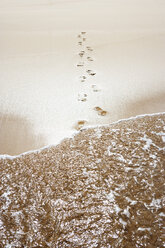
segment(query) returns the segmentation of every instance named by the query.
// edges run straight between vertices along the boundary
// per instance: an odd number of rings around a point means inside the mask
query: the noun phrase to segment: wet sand
[[[34,150],[41,147],[45,145],[44,139],[42,135],[38,136],[35,135],[33,128],[29,121],[22,117],[17,115],[7,114],[9,115],[0,113],[0,154],[4,154],[17,155],[26,151]]]
[[[125,111],[123,115],[124,118],[127,117],[131,116],[135,116],[139,114],[143,114],[146,113],[150,114],[153,113],[164,112],[165,108],[165,93],[164,92],[157,94],[153,94],[152,96],[148,96],[140,98],[139,100],[130,102],[125,104],[124,109],[125,107]]]
[[[6,113],[16,120],[7,122],[0,127],[0,134],[7,133],[12,139],[2,137],[0,153],[14,154],[40,147],[44,145],[55,144],[65,137],[71,134],[82,125],[77,124],[83,122],[84,126],[110,123],[119,119],[141,114],[165,111],[165,103],[164,99],[165,89],[165,74],[164,70],[165,58],[165,39],[164,24],[165,20],[164,3],[160,0],[156,1],[140,0],[126,0],[124,4],[121,0],[99,1],[55,1],[40,0],[25,2],[15,0],[13,4],[2,0],[0,4],[0,13],[1,17],[0,24],[0,107],[0,122],[5,123]],[[19,128],[19,132],[14,128],[16,134],[11,134],[11,123],[17,123],[17,118],[26,118],[30,124],[29,131]],[[27,138],[22,140],[20,148],[12,148],[11,144],[18,136]],[[23,140],[28,142],[23,145]],[[43,138],[39,140],[40,134]],[[97,111],[98,107],[102,110]]]
[[[71,248],[80,248],[111,247],[115,248],[152,247],[164,247],[164,174],[165,170],[164,157],[165,133],[165,113],[134,118],[105,126],[85,129],[76,134],[73,138],[64,140],[61,144],[38,151],[12,158],[10,157],[0,158],[0,247],[37,247],[52,248],[56,247]]]

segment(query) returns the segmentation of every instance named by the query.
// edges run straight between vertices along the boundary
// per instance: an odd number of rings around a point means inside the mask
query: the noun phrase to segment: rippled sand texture
[[[165,111],[165,30],[165,1],[159,0],[111,0],[93,1],[89,0],[67,1],[59,0],[31,0],[27,1],[13,0],[0,0],[0,102],[1,122],[4,122],[3,117],[6,113],[15,115],[26,119],[33,127],[33,132],[37,137],[42,135],[45,145],[57,143],[80,127],[79,123],[84,122],[84,126],[96,124],[107,124],[120,119],[140,114],[160,112]],[[5,151],[10,154],[15,154],[15,149],[11,150],[11,146],[7,149],[8,141],[2,140],[6,147]],[[22,147],[18,152],[27,151],[27,145],[22,143]],[[30,130],[26,132],[27,140],[31,139]],[[10,126],[6,122],[5,132],[10,131]],[[43,146],[41,141],[36,147]],[[5,149],[0,147],[0,154]],[[4,133],[3,126],[0,132]],[[30,145],[30,149],[35,148]]]
[[[74,138],[65,140],[59,145],[41,151],[20,156],[13,159],[9,158],[0,160],[0,247],[64,247],[80,248],[109,247],[118,248],[131,247],[164,247],[163,239],[164,215],[163,203],[165,154],[165,114],[150,116],[140,117],[123,121],[103,127],[85,129],[79,132]]]

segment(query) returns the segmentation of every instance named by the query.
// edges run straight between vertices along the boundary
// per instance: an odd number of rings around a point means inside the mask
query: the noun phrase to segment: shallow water
[[[65,248],[72,247],[80,248],[109,247],[109,243],[113,247],[163,247],[164,241],[164,210],[163,206],[164,198],[164,168],[165,114],[155,114],[122,121],[110,125],[82,130],[72,139],[67,139],[57,146],[53,146],[39,151],[22,155],[17,157],[0,159],[0,192],[1,206],[0,210],[1,230],[0,247],[61,247]]]

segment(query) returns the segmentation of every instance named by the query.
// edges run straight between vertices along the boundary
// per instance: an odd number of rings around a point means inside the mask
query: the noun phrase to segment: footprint
[[[93,61],[94,60],[90,57],[87,57],[88,62],[89,61]]]
[[[86,70],[86,71],[89,75],[92,71],[93,70]]]
[[[85,80],[86,78],[86,76],[80,76],[80,78]]]
[[[85,102],[87,101],[87,94],[78,94],[78,101]]]
[[[96,75],[96,73],[93,73],[93,72],[89,74],[92,76]]]
[[[97,111],[101,111],[103,110],[99,107],[97,106],[93,108],[95,109],[93,110]]]
[[[82,35],[86,34],[86,32],[81,32]]]
[[[86,47],[88,51],[92,51],[94,50],[90,47],[88,46]]]
[[[81,38],[81,35],[76,36],[79,38]]]
[[[103,116],[107,115],[107,111],[102,110],[99,114],[98,112],[99,115]]]
[[[97,107],[94,108],[95,111],[97,111],[98,115],[104,116],[107,115],[107,111],[104,110],[97,106]]]
[[[86,78],[85,76],[80,76],[81,82],[85,82]]]
[[[96,85],[92,85],[93,92],[99,92],[100,91],[97,87]]]
[[[86,38],[83,38],[83,41],[86,41]]]
[[[77,63],[77,67],[83,67],[84,66],[84,62],[80,62],[78,65]]]
[[[97,74],[91,70],[87,70],[86,72],[90,75],[93,76]]]
[[[81,51],[79,54],[80,57],[83,57],[85,53],[85,51]]]
[[[83,57],[84,54],[83,53],[79,53],[79,56],[82,57]]]
[[[87,122],[86,120],[82,120],[78,121],[74,127],[77,131],[78,130],[82,129]]]
[[[78,45],[82,45],[82,42],[80,41],[79,40]]]

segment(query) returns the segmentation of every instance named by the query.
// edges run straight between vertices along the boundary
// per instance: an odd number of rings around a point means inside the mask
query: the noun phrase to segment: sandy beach
[[[153,248],[165,247],[164,234],[164,215],[165,128],[165,0],[17,0],[0,0],[0,248],[13,248],[17,247],[32,248],[136,248],[144,247]]]
[[[150,0],[126,0],[123,4],[122,0],[98,1],[87,0],[83,1],[50,1],[46,0],[24,1],[1,0],[0,5],[0,111],[0,154],[16,155],[29,150],[37,149],[46,145],[57,144],[62,139],[70,135],[78,129],[84,126],[110,123],[117,120],[140,114],[155,113],[165,111],[165,73],[164,69],[165,59],[165,3],[161,0],[156,1]]]

